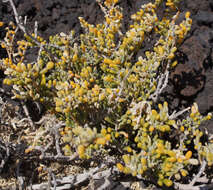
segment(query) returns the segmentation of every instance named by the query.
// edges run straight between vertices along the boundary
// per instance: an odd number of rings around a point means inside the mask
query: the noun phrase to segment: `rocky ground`
[[[178,54],[179,63],[170,76],[169,84],[167,88],[163,93],[162,100],[165,99],[169,100],[172,109],[181,109],[190,105],[194,102],[197,102],[201,113],[205,114],[213,111],[213,27],[213,0],[184,0],[180,6],[181,18],[187,10],[191,12],[193,22],[191,31],[179,49]],[[48,38],[48,36],[56,34],[60,32],[67,32],[74,29],[78,35],[82,32],[78,18],[80,16],[86,19],[90,23],[94,24],[102,21],[103,15],[95,0],[22,0],[14,0],[17,9],[20,16],[27,16],[27,23],[28,27],[33,29],[35,21],[38,21],[38,30],[40,35],[45,38]],[[141,5],[150,1],[146,0],[120,0],[119,3],[124,12],[124,17],[123,30],[125,31],[129,25],[130,15],[139,9]],[[0,0],[0,21],[7,23],[11,20],[14,20],[12,10],[8,3],[4,3]],[[202,125],[211,133],[213,133],[213,120],[211,120]],[[6,57],[6,52],[0,48],[0,58]],[[4,31],[0,27],[0,40],[4,35]],[[1,82],[4,77],[3,71],[0,71]],[[34,118],[35,120],[39,120],[39,116]],[[8,97],[2,94],[3,99]],[[13,102],[17,104],[19,102]]]

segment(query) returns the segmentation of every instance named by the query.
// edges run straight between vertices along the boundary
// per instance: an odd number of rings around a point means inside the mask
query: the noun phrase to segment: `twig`
[[[55,161],[64,161],[68,162],[73,161],[79,159],[78,153],[75,153],[71,156],[65,156],[61,155],[63,156],[55,155],[45,155],[40,157],[40,159],[44,160]]]
[[[53,126],[52,133],[54,134],[55,138],[55,143],[57,154],[58,156],[62,156],[61,150],[59,145],[60,137],[58,130],[58,129],[64,125],[63,123],[58,123],[54,128]]]
[[[34,130],[35,128],[35,126],[31,118],[28,110],[26,105],[25,105],[23,101],[21,101],[21,103],[23,107],[25,114],[27,117],[29,121],[30,125]]]
[[[11,6],[12,7],[16,22],[18,26],[22,31],[25,34],[30,37],[33,42],[37,45],[38,45],[38,47],[42,46],[42,42],[41,44],[37,39],[27,32],[27,31],[24,25],[20,20],[18,13],[14,4],[13,0],[5,0],[2,2],[9,2]],[[48,43],[43,46],[51,46],[57,48],[61,50],[65,50],[63,49],[65,48],[51,44],[48,44]],[[48,49],[45,48],[45,50],[49,52]],[[36,31],[36,26],[35,29]]]
[[[153,93],[150,97],[155,103],[157,100],[160,93],[161,95],[161,93],[166,86],[167,86],[168,82],[169,73],[168,68],[167,68],[164,74],[161,75],[159,80],[158,83],[157,88],[154,94]]]
[[[212,190],[213,188],[213,183],[211,184],[197,185],[199,186],[192,186],[188,184],[183,184],[175,183],[175,189],[182,190]]]
[[[173,112],[169,117],[169,119],[174,119],[181,115],[185,112],[191,109],[189,106],[188,108],[184,108],[186,109],[180,111],[176,113],[176,111]]]
[[[198,173],[193,179],[190,183],[189,185],[193,186],[200,177],[204,171],[206,167],[207,163],[204,159],[202,163],[202,164]]]
[[[20,21],[19,16],[17,12],[16,8],[13,1],[11,0],[6,0],[3,2],[9,2],[13,10],[16,22],[19,28],[25,33],[27,33],[25,28],[21,22]]]
[[[204,171],[207,164],[207,163],[204,159],[202,163],[202,164],[198,173],[189,184],[183,184],[175,183],[176,188],[178,188],[180,190],[202,190],[200,189],[205,190],[211,190],[213,189],[213,185],[212,181],[211,184],[204,184],[196,186],[194,186],[195,183],[199,181],[200,177]]]
[[[20,171],[20,169],[22,162],[21,160],[18,160],[18,165],[16,171],[17,178],[19,183],[19,190],[23,190],[24,188],[24,178],[25,177],[21,176]]]
[[[50,168],[44,168],[48,173],[48,190],[51,190],[52,188],[51,189],[52,186],[52,182],[54,186],[53,186],[53,190],[56,190],[57,183],[55,177],[55,176]],[[50,180],[53,179],[53,181]]]
[[[35,38],[37,38],[38,26],[38,22],[36,20],[35,23],[34,30]]]
[[[61,179],[57,179],[56,178],[55,183],[60,186],[55,188],[58,190],[60,189],[62,190],[74,188],[79,185],[85,182],[89,182],[89,180],[91,177],[97,180],[100,179],[102,179],[108,176],[109,176],[110,170],[111,169],[107,169],[103,171],[101,170],[106,166],[102,164],[101,166],[94,168],[89,171],[84,172],[84,173],[73,176],[74,175],[70,176],[64,177]],[[32,186],[32,189],[34,190],[47,189],[48,185],[48,183],[44,183],[40,184],[37,184]],[[50,182],[54,184],[54,181],[52,181]]]
[[[6,143],[7,144],[3,144],[0,140],[0,148],[4,149],[6,151],[6,155],[5,156],[2,160],[0,166],[0,173],[1,173],[4,167],[4,166],[6,163],[10,155],[9,145]]]

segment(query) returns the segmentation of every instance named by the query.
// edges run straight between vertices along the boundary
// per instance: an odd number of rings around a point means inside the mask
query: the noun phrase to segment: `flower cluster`
[[[5,84],[13,86],[14,98],[29,99],[39,101],[66,123],[66,127],[59,130],[65,144],[64,149],[65,155],[70,155],[77,150],[80,158],[90,158],[97,152],[101,154],[110,151],[110,147],[116,148],[122,161],[117,164],[117,168],[126,174],[139,175],[149,180],[154,178],[159,186],[172,186],[174,181],[178,181],[185,177],[194,166],[206,160],[211,167],[213,163],[213,151],[212,142],[201,140],[204,134],[199,128],[200,123],[211,118],[211,113],[204,117],[199,113],[196,103],[192,106],[190,114],[185,119],[177,117],[183,113],[169,114],[168,102],[160,103],[157,98],[167,82],[169,72],[177,63],[175,56],[178,46],[183,40],[191,26],[190,12],[186,12],[184,21],[176,23],[179,12],[172,15],[166,14],[161,19],[158,15],[157,10],[163,3],[174,12],[179,0],[168,0],[164,2],[160,0],[143,5],[140,10],[131,16],[132,22],[127,32],[123,33],[121,29],[123,16],[121,8],[117,4],[118,0],[107,0],[103,3],[98,2],[105,16],[104,22],[96,25],[89,24],[82,18],[78,18],[84,31],[77,39],[73,30],[68,34],[61,33],[51,37],[46,41],[35,34],[25,35],[25,39],[17,42],[17,48],[11,48],[14,31],[9,28],[3,46],[8,52],[8,58],[3,59],[5,73],[8,77],[4,80]],[[148,36],[154,32],[159,36],[153,48],[144,52],[144,56],[136,56],[137,52],[145,46]],[[26,64],[25,56],[29,48],[39,48],[38,57],[33,63]]]

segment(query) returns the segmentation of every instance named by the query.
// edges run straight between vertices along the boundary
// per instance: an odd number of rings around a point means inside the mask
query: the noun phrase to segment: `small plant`
[[[142,5],[140,10],[131,16],[132,23],[124,34],[121,30],[123,16],[121,9],[117,4],[118,0],[107,0],[103,3],[98,2],[104,14],[104,22],[96,25],[89,24],[82,18],[78,18],[85,32],[77,38],[72,30],[68,35],[64,33],[49,37],[49,42],[34,34],[25,33],[24,39],[15,43],[14,38],[17,30],[15,25],[11,23],[8,27],[5,39],[0,45],[7,50],[8,57],[2,60],[6,76],[4,84],[13,86],[14,98],[23,99],[30,99],[41,102],[49,112],[56,115],[58,119],[66,122],[66,127],[60,129],[60,136],[66,144],[63,148],[65,155],[71,155],[77,151],[80,158],[85,159],[92,158],[95,154],[106,155],[116,149],[115,157],[121,160],[116,163],[119,171],[135,176],[139,175],[157,185],[170,187],[176,182],[180,181],[189,174],[192,169],[206,161],[211,168],[213,163],[213,146],[212,142],[202,140],[204,134],[198,127],[203,121],[211,119],[211,113],[204,117],[200,114],[196,103],[190,108],[171,114],[167,102],[159,102],[158,97],[167,84],[169,73],[178,63],[175,57],[175,53],[190,29],[192,21],[189,12],[185,12],[185,18],[179,24],[175,23],[180,13],[176,12],[179,1],[173,0],[157,0],[153,3]],[[148,38],[153,32],[159,36],[152,50],[144,52],[144,56],[135,57],[137,53]],[[26,50],[39,46],[38,59],[32,63],[25,63]],[[157,12],[159,8],[164,5],[167,7],[167,13],[160,19]],[[183,119],[184,113],[190,110],[190,114]]]

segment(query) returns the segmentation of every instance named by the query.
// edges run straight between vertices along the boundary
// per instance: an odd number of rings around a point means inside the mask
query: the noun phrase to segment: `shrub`
[[[179,181],[187,175],[196,165],[200,164],[206,160],[210,168],[213,163],[213,144],[207,140],[203,142],[202,138],[205,134],[198,127],[203,121],[211,119],[211,114],[204,116],[200,115],[196,102],[190,109],[190,115],[185,114],[190,108],[170,114],[167,101],[160,103],[158,97],[167,84],[169,73],[176,65],[175,53],[190,29],[192,21],[189,12],[185,12],[185,19],[177,24],[177,19],[179,15],[179,10],[176,14],[178,0],[157,1],[143,5],[141,9],[131,16],[132,23],[124,34],[121,30],[123,16],[121,9],[117,4],[117,0],[107,0],[103,3],[98,2],[104,14],[104,22],[96,25],[89,24],[82,18],[78,18],[85,32],[77,38],[72,30],[69,34],[62,33],[49,37],[49,42],[34,34],[25,33],[25,39],[13,44],[16,31],[16,26],[12,23],[8,28],[7,35],[1,45],[8,51],[8,58],[3,59],[3,67],[7,76],[3,83],[13,86],[14,98],[38,101],[45,105],[47,110],[56,115],[61,120],[66,121],[66,127],[61,129],[61,137],[66,144],[64,148],[64,154],[70,155],[77,151],[81,159],[87,159],[92,157],[96,154],[102,155],[111,154],[118,158],[123,158],[116,164],[119,171],[135,176],[139,175],[161,186],[172,186],[174,181]],[[152,50],[144,52],[144,56],[136,57],[137,53],[148,38],[153,32],[159,36]],[[39,46],[38,59],[32,63],[25,63],[26,50]],[[163,6],[167,6],[166,13],[160,20],[157,12]]]

